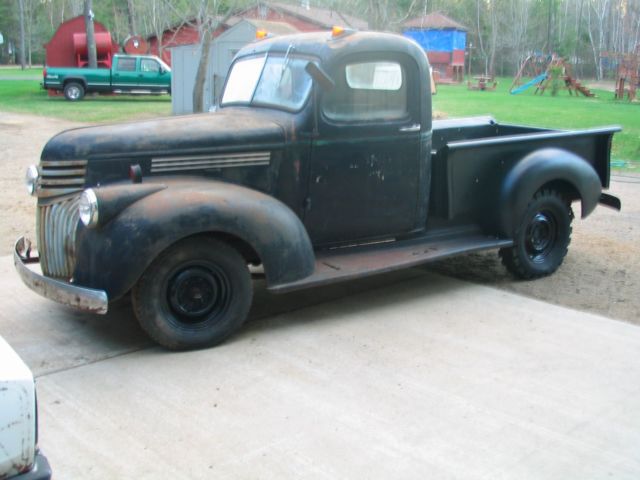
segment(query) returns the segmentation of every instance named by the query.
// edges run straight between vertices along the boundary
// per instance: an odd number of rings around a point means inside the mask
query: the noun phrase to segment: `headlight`
[[[35,195],[38,181],[39,177],[39,171],[37,165],[30,165],[27,170],[25,177],[25,181],[27,188],[28,193],[31,195]]]
[[[98,199],[93,189],[87,189],[82,194],[80,198],[78,210],[79,212],[79,218],[86,227],[91,228],[97,226],[99,216]]]

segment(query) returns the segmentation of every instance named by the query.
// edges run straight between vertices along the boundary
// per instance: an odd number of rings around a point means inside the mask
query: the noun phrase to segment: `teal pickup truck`
[[[115,93],[148,94],[171,93],[171,68],[158,57],[150,56],[114,55],[111,69],[103,68],[93,69],[89,68],[45,67],[43,71],[43,88],[48,90],[62,91],[66,99],[70,101],[77,101],[82,99],[86,93]]]

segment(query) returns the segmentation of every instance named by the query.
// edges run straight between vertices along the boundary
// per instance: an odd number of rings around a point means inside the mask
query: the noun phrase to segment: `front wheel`
[[[246,261],[235,249],[218,240],[203,238],[194,238],[179,242],[158,257],[145,272],[133,290],[132,297],[134,311],[143,329],[159,344],[171,350],[181,350],[208,347],[221,343],[242,325],[250,309],[252,298],[252,284]]]
[[[514,235],[514,246],[507,248],[501,249],[499,253],[507,270],[518,278],[527,279],[533,279],[552,274],[562,263],[567,253],[572,231],[571,225],[573,214],[570,205],[558,192],[551,190],[542,190],[537,193],[529,204],[521,223]]]

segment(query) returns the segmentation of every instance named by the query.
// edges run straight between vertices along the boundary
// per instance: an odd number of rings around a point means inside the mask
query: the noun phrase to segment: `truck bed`
[[[497,199],[505,176],[517,162],[530,153],[545,148],[556,148],[569,151],[579,156],[593,166],[599,177],[603,188],[609,188],[610,159],[609,155],[613,133],[620,131],[619,126],[573,131],[554,130],[507,124],[498,124],[492,117],[474,117],[459,119],[434,121],[431,158],[432,166],[431,215],[448,220],[459,218],[473,220],[492,209],[490,202]]]

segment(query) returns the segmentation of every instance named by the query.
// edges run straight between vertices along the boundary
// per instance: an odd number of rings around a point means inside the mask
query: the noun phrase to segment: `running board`
[[[435,237],[431,236],[356,247],[342,248],[316,252],[315,272],[306,278],[293,282],[270,286],[268,290],[274,293],[281,293],[374,275],[411,267],[466,253],[513,246],[513,240],[495,238],[476,233],[446,237]]]
[[[168,90],[159,90],[139,89],[127,90],[117,89],[113,89],[113,93],[119,94],[134,95],[155,95],[168,94]]]

